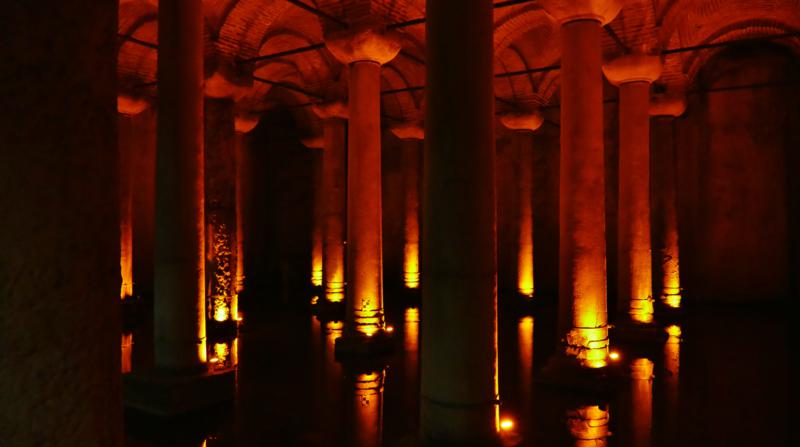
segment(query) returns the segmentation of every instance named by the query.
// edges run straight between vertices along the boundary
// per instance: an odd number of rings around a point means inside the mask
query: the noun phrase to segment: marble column
[[[311,286],[316,289],[323,286],[323,230],[324,224],[323,209],[324,205],[323,186],[323,173],[324,139],[323,135],[302,139],[301,143],[311,150],[312,188],[311,250],[310,265],[311,266],[310,279]]]
[[[497,371],[497,236],[496,231],[493,66],[493,13],[491,0],[429,0],[427,4],[426,41],[427,64],[424,169],[423,174],[423,228],[422,269],[426,279],[422,282],[421,391],[420,432],[423,445],[481,445],[494,443],[498,436],[499,417]]]
[[[234,121],[235,135],[234,139],[235,151],[235,161],[236,229],[236,259],[235,288],[237,295],[235,303],[234,315],[240,318],[239,303],[239,298],[245,289],[246,272],[245,267],[245,259],[247,255],[245,244],[247,226],[245,222],[248,218],[251,198],[249,190],[251,186],[250,181],[251,165],[248,157],[247,134],[253,130],[259,122],[258,117],[238,112]]]
[[[420,202],[420,184],[421,150],[424,140],[424,130],[420,124],[408,123],[394,127],[390,130],[401,140],[404,210],[404,240],[403,263],[403,282],[405,287],[409,289],[418,289],[420,282],[420,218],[419,214]]]
[[[346,103],[339,101],[314,106],[314,112],[323,120],[323,138],[322,181],[323,207],[322,211],[323,223],[323,274],[325,290],[324,299],[326,303],[341,303],[345,298],[345,264],[346,182],[346,166],[347,122],[348,112]]]
[[[205,270],[204,247],[205,225],[204,198],[203,85],[203,25],[202,5],[200,0],[184,2],[166,1],[159,4],[158,115],[156,177],[155,286],[154,320],[155,352],[155,365],[156,369],[202,371],[206,370],[205,289]]]
[[[605,231],[605,182],[603,133],[602,26],[612,20],[622,7],[619,0],[543,0],[541,5],[561,23],[561,112],[560,201],[559,332],[564,341],[567,356],[577,359],[582,366],[594,368],[607,366],[608,339]]]
[[[0,346],[0,443],[4,446],[62,446],[115,447],[124,445],[120,381],[120,250],[117,135],[117,44],[118,2],[9,2],[1,16],[3,66],[0,78],[0,186],[0,254],[0,291]]]
[[[384,327],[382,274],[381,171],[380,81],[381,66],[394,58],[400,50],[400,43],[396,36],[376,28],[365,28],[327,36],[326,46],[338,60],[348,66],[349,82],[348,112],[349,116],[347,175],[347,298],[345,306],[345,325],[343,337],[337,341],[337,351],[359,351],[374,344],[367,339],[385,335]]]
[[[237,317],[234,311],[234,302],[237,294],[235,285],[236,247],[236,204],[235,125],[234,102],[233,98],[205,98],[205,186],[207,287],[207,318],[218,323],[235,321]]]
[[[501,123],[510,130],[514,131],[513,137],[517,147],[518,155],[517,171],[518,207],[517,285],[519,294],[532,299],[535,291],[534,268],[533,217],[533,133],[543,124],[543,116],[537,112],[528,113],[512,113],[504,115],[500,118]]]
[[[675,118],[683,114],[686,108],[686,102],[684,96],[668,95],[659,95],[650,105],[653,129],[653,156],[651,165],[653,180],[652,196],[653,200],[653,242],[657,267],[655,271],[660,273],[660,300],[666,308],[678,309],[681,303],[679,236],[677,224],[677,191]]]
[[[618,284],[619,292],[617,307],[620,315],[627,315],[626,321],[636,324],[648,324],[653,322],[654,311],[652,293],[652,273],[650,211],[650,134],[649,117],[650,85],[660,76],[662,65],[659,57],[641,54],[629,54],[616,59],[603,67],[607,80],[619,88],[619,151],[618,216]]]

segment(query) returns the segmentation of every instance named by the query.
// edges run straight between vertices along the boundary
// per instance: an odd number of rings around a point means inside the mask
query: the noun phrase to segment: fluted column
[[[403,281],[406,288],[411,289],[418,289],[420,282],[420,228],[419,221],[420,191],[419,178],[421,150],[424,139],[424,129],[418,124],[408,123],[391,128],[392,132],[402,141],[402,164],[404,208],[404,241],[403,264]]]
[[[158,132],[156,178],[155,297],[154,313],[155,327],[155,365],[157,369],[180,370],[206,370],[204,227],[205,223],[204,202],[203,88],[203,25],[202,5],[200,0],[189,0],[184,2],[164,1],[159,4],[158,113]]]
[[[619,58],[604,66],[604,72],[608,80],[619,88],[619,177],[618,210],[618,309],[621,315],[627,314],[630,322],[640,324],[652,323],[654,314],[652,291],[652,267],[650,221],[650,139],[649,114],[650,86],[661,74],[661,62],[659,57],[640,54],[631,54]]]
[[[400,44],[395,36],[374,28],[369,28],[330,36],[326,40],[327,47],[338,60],[348,65],[349,77],[349,101],[347,210],[347,294],[345,324],[343,339],[367,341],[365,339],[384,332],[382,276],[381,179],[380,77],[381,65],[393,59],[400,50]]]
[[[314,106],[314,111],[323,121],[322,189],[323,257],[324,301],[328,303],[341,303],[345,298],[345,254],[346,182],[346,169],[347,119],[348,115],[347,104],[340,101],[336,101]]]
[[[613,19],[622,7],[619,0],[543,0],[542,6],[561,23],[561,123],[560,184],[560,247],[559,324],[567,355],[578,359],[584,367],[601,367],[607,364],[608,341],[605,232],[603,122],[601,54],[602,25]]]
[[[425,277],[422,283],[421,392],[420,431],[423,445],[491,444],[497,437],[498,419],[497,347],[496,341],[497,289],[493,67],[493,16],[491,0],[429,0],[426,5],[426,59],[427,63],[424,167],[423,176],[423,244],[422,267]]]
[[[653,188],[653,244],[656,252],[657,272],[660,272],[660,301],[668,308],[676,309],[680,307],[681,301],[679,237],[677,222],[677,182],[676,163],[675,118],[683,114],[686,107],[685,97],[679,96],[662,96],[656,98],[650,106],[650,114],[653,118],[653,158],[652,162]]]
[[[517,185],[519,200],[518,216],[517,279],[518,292],[524,296],[532,298],[535,292],[534,269],[533,214],[533,133],[543,124],[543,116],[538,112],[531,112],[527,113],[515,113],[503,115],[500,120],[503,125],[509,129],[515,131],[514,138],[518,149],[517,178]]]

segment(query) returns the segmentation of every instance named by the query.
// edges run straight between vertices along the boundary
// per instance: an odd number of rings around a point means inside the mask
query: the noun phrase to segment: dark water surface
[[[631,377],[630,383],[610,398],[596,398],[554,390],[535,381],[538,371],[553,352],[556,341],[553,309],[543,308],[533,312],[501,309],[499,323],[499,373],[502,420],[514,425],[503,431],[507,445],[543,446],[790,446],[791,425],[797,412],[791,404],[796,395],[790,371],[790,328],[787,316],[747,310],[691,309],[673,329],[669,342],[644,351],[611,344]],[[341,332],[341,323],[319,321],[306,310],[253,310],[246,315],[234,346],[229,340],[216,346],[218,363],[238,363],[236,402],[209,411],[166,422],[154,421],[135,413],[126,414],[127,446],[340,446],[365,447],[413,445],[419,411],[419,311],[415,308],[387,309],[387,323],[393,327],[398,349],[386,362],[355,366],[334,361],[333,341]],[[150,362],[146,324],[133,334],[132,368],[146,367]]]

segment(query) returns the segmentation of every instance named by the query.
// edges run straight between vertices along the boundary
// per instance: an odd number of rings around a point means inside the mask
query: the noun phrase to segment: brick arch
[[[786,23],[775,20],[771,18],[750,20],[727,25],[701,40],[698,44],[707,44],[722,41],[744,39],[798,31],[798,28]],[[691,54],[684,62],[682,72],[686,74],[690,83],[694,82],[702,67],[724,48],[708,50]],[[800,58],[800,38],[794,38],[776,42],[776,44],[788,47]]]
[[[264,66],[285,61],[291,61],[298,71],[302,72],[307,80],[312,83],[318,84],[332,77],[333,72],[338,64],[324,48],[300,54],[256,63],[255,68],[257,70]],[[258,53],[262,55],[275,53],[316,43],[312,41],[302,33],[291,29],[281,28],[273,31],[265,35]]]
[[[387,95],[383,95],[381,99],[381,105],[388,114],[410,121],[420,120],[422,116],[422,105],[423,95],[419,92],[413,92],[409,91]],[[395,65],[385,65],[381,71],[382,88],[394,89],[413,87],[406,74],[400,68]]]
[[[541,6],[536,3],[531,4],[526,4],[519,8],[508,8],[512,10],[495,20],[494,39],[494,48],[495,54],[500,54],[501,51],[516,41],[524,35],[528,34],[532,28],[548,29],[552,30],[550,34],[555,33],[558,27],[557,25],[544,10]]]
[[[243,58],[253,57],[257,55],[265,36],[270,29],[284,14],[292,5],[284,0],[239,0],[227,8],[227,13],[220,17],[219,31],[215,33],[218,51],[228,56],[232,59],[236,57]]]

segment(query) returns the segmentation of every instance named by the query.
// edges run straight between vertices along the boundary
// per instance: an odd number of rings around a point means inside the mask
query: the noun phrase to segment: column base
[[[615,325],[612,330],[612,337],[615,342],[619,342],[624,344],[641,345],[655,345],[662,344],[667,341],[668,336],[663,327],[655,322],[647,323],[637,323],[630,320],[625,320]]]
[[[123,403],[125,407],[138,410],[150,415],[162,418],[168,418],[208,408],[234,399],[235,395],[236,371],[232,370],[222,372],[188,373],[184,374],[166,373],[153,370],[123,375]]]
[[[316,315],[317,319],[321,321],[343,321],[345,313],[345,305],[344,301],[336,302],[332,302],[321,299],[311,306],[312,315]]]
[[[551,357],[535,379],[537,383],[559,389],[603,395],[611,394],[625,385],[627,378],[626,372],[617,362],[611,362],[608,366],[601,368],[590,368],[583,366],[577,358],[563,354],[556,354]]]
[[[656,303],[655,310],[655,314],[659,319],[671,322],[682,318],[684,314],[684,310],[683,306],[677,308],[668,306],[661,300]]]
[[[361,334],[356,335],[350,334],[345,334],[335,340],[335,358],[339,361],[375,356],[379,356],[391,354],[394,350],[394,343],[392,337],[387,333],[383,331],[379,331],[369,337]]]

